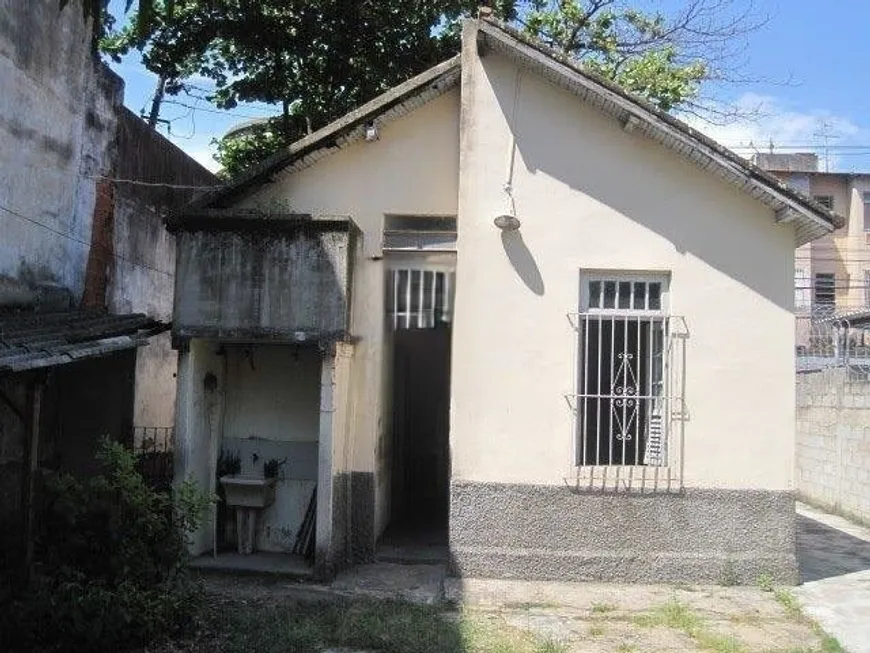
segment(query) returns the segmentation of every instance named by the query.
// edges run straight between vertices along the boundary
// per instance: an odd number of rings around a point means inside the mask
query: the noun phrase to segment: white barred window
[[[673,366],[672,327],[673,318],[668,311],[669,277],[663,274],[585,273],[581,275],[580,311],[572,321],[578,333],[578,391],[574,398],[577,465],[585,466],[667,466],[669,461],[668,440],[675,386],[670,379]]]

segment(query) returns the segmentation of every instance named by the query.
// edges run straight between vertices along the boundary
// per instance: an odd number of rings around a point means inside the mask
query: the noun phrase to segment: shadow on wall
[[[545,291],[544,281],[532,254],[526,245],[520,231],[502,231],[501,236],[502,244],[506,254],[512,266],[526,286],[537,295],[543,295]]]
[[[771,273],[771,244],[780,240],[771,212],[769,225],[751,217],[764,211],[762,205],[723,180],[717,179],[643,136],[622,132],[615,121],[565,90],[559,89],[527,71],[522,75],[520,101],[516,104],[516,67],[508,59],[490,56],[484,66],[504,116],[512,117],[518,151],[517,167],[524,165],[533,177],[538,171],[618,212],[669,241],[681,255],[691,254],[790,312],[793,296],[792,281],[786,265],[779,274]],[[525,217],[545,225],[545,216],[533,215],[543,207],[540,202],[526,202]],[[592,229],[601,216],[578,211],[572,216]],[[725,200],[731,209],[725,220],[716,215]]]
[[[797,528],[797,552],[800,576],[800,582],[804,583],[866,570],[870,570],[870,542],[858,538],[828,526],[809,517],[798,514],[796,518]]]

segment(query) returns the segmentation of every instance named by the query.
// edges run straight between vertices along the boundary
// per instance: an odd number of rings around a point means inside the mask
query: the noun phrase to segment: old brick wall
[[[870,381],[867,376],[843,368],[834,370],[797,374],[797,398],[796,431],[797,491],[803,499],[870,524]]]
[[[110,266],[106,302],[110,311],[117,313],[141,312],[165,323],[172,319],[175,260],[175,237],[164,228],[163,218],[166,212],[189,201],[202,188],[217,185],[217,178],[125,107],[117,112],[117,129],[115,178],[122,180],[136,180],[159,186],[115,182],[111,248],[115,255]],[[137,352],[136,389],[134,424],[138,427],[172,427],[174,422],[177,355],[172,349],[169,331],[152,338],[150,344]]]

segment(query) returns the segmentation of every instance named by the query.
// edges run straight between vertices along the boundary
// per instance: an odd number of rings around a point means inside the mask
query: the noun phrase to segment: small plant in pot
[[[269,479],[278,479],[281,468],[286,464],[287,460],[286,458],[279,460],[275,458],[271,458],[264,463],[263,470],[264,478]]]

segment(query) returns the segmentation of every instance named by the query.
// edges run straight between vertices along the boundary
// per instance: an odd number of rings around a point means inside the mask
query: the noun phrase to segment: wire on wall
[[[106,247],[100,246],[54,228],[34,218],[25,215],[19,212],[0,204],[0,211],[42,228],[56,235],[108,254],[112,258],[125,262],[136,267],[138,267],[170,277],[174,277],[173,273],[149,265],[123,256]]]

